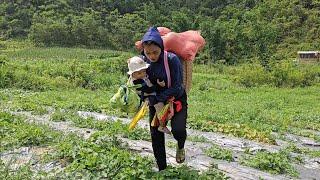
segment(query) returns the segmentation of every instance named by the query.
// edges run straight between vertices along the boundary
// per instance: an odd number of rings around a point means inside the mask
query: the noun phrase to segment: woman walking
[[[148,77],[152,83],[156,85],[156,98],[155,102],[151,102],[149,108],[150,130],[151,134],[153,151],[160,172],[167,167],[165,147],[165,137],[163,132],[159,131],[158,127],[151,126],[151,123],[157,111],[158,113],[168,101],[174,99],[174,102],[180,102],[178,103],[174,103],[174,113],[171,119],[172,134],[177,141],[176,161],[179,163],[183,163],[185,159],[185,152],[184,147],[187,134],[186,130],[187,108],[187,95],[183,86],[183,79],[182,66],[179,57],[173,53],[164,51],[163,41],[157,28],[151,27],[144,35],[142,41],[143,52],[142,53],[146,62],[150,64],[149,68],[147,70]],[[159,82],[165,83],[165,86],[159,86]]]

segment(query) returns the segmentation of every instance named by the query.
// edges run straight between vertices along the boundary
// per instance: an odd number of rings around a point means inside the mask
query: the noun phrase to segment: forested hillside
[[[262,62],[287,59],[295,56],[297,50],[320,50],[320,0],[206,0],[201,1],[191,0],[96,0],[2,0],[0,6],[0,35],[1,39],[20,38],[28,38],[40,46],[72,46],[103,47],[120,50],[129,50],[133,49],[135,41],[139,39],[150,25],[165,26],[177,32],[193,29],[200,30],[207,41],[204,56],[205,61],[213,61],[222,60],[232,64],[244,61],[258,60]]]

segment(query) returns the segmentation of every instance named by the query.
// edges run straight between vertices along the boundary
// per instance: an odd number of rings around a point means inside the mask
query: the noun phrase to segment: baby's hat
[[[135,72],[145,69],[146,69],[151,65],[147,63],[143,60],[143,59],[137,56],[135,56],[131,58],[128,61],[128,67],[129,71],[127,73],[130,75]]]

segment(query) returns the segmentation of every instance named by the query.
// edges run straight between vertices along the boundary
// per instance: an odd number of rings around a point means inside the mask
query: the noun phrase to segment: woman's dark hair
[[[159,47],[160,48],[161,48],[160,45],[155,42],[150,40],[151,41],[146,41],[142,43],[142,46],[149,45],[155,45]]]

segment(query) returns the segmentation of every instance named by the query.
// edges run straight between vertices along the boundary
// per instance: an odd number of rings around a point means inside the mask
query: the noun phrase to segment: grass
[[[2,52],[2,75],[0,72],[0,79],[3,83],[0,92],[0,107],[18,111],[33,111],[39,114],[46,113],[46,107],[52,107],[56,109],[79,110],[102,112],[112,115],[126,116],[117,110],[111,108],[108,101],[115,92],[120,84],[126,82],[126,59],[133,54],[106,50],[102,50],[71,48],[36,48],[24,42],[19,46],[18,42],[2,42],[5,48]],[[320,116],[318,108],[320,104],[320,98],[318,94],[320,87],[319,83],[305,87],[277,87],[265,84],[249,87],[244,86],[238,79],[244,78],[244,70],[249,70],[241,66],[226,66],[218,64],[216,65],[195,65],[193,76],[192,90],[189,94],[189,111],[188,126],[194,129],[219,132],[271,144],[275,144],[275,138],[271,134],[275,132],[283,133],[291,131],[292,128],[297,129],[293,132],[299,132],[304,129],[319,130],[318,122]],[[315,139],[320,139],[318,135],[309,134],[308,137]],[[301,67],[289,66],[297,71]],[[311,68],[318,68],[317,64]]]
[[[189,126],[209,131],[217,131],[242,137],[246,134],[248,139],[257,139],[263,142],[274,143],[271,132],[287,132],[292,126],[301,129],[318,129],[319,112],[320,100],[318,93],[320,86],[318,85],[302,88],[279,88],[270,86],[266,86],[247,88],[235,83],[232,79],[235,75],[226,74],[231,72],[233,67],[229,67],[225,72],[217,74],[217,70],[208,70],[207,74],[203,75],[204,73],[201,66],[195,69],[193,80],[193,86],[189,98]],[[243,131],[251,132],[253,134],[243,133]],[[224,84],[223,86],[218,84]]]

